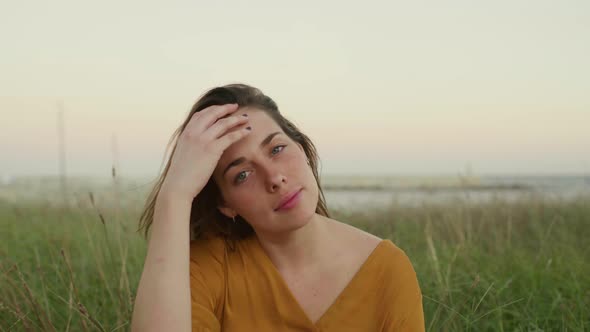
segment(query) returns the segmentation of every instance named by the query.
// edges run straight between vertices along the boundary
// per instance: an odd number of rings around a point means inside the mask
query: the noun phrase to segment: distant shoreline
[[[534,187],[515,183],[516,184],[498,185],[459,185],[461,184],[453,185],[424,185],[400,187],[391,187],[379,185],[340,185],[326,184],[321,187],[325,190],[334,191],[386,191],[390,192],[413,191],[422,191],[426,192],[443,191],[461,191],[465,190],[476,191],[501,190],[534,190]]]

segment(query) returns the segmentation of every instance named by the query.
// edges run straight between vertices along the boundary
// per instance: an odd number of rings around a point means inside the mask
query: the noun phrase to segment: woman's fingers
[[[205,131],[205,136],[209,138],[215,139],[219,138],[225,134],[232,129],[239,129],[238,126],[246,124],[248,120],[247,116],[239,115],[235,115],[220,119]]]
[[[203,132],[209,128],[221,118],[225,116],[229,115],[234,112],[238,109],[238,104],[226,104],[222,105],[213,105],[206,108],[194,114],[200,113],[197,120],[195,122],[197,123],[196,127],[199,132]]]
[[[241,114],[237,115],[232,115],[238,108],[238,104],[226,104],[222,105],[213,105],[206,108],[201,111],[195,113],[184,131],[186,136],[203,139],[203,143],[207,145],[210,144],[214,151],[221,153],[232,144],[248,134],[251,131],[245,127],[248,121],[248,117]]]
[[[218,144],[218,148],[222,150],[223,151],[233,144],[249,134],[250,134],[251,130],[251,127],[247,126],[249,127],[240,128],[239,130],[229,132],[222,136],[217,140],[216,139],[215,144]]]

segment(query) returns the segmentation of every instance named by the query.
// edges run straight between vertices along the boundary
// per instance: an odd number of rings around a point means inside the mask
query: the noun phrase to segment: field
[[[483,204],[476,204],[459,201],[443,205],[426,204],[416,207],[393,205],[368,213],[332,211],[332,217],[393,241],[408,254],[414,265],[422,289],[427,331],[590,331],[590,245],[590,196],[566,201],[531,196],[525,201],[511,202],[497,200]],[[121,207],[86,195],[67,207],[47,202],[0,202],[0,331],[128,331],[135,292],[139,280],[146,248],[145,240],[135,231],[140,205]]]

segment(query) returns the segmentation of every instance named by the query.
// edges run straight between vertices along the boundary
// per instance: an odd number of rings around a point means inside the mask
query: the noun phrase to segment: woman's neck
[[[334,239],[337,239],[337,235],[332,232],[332,219],[317,214],[314,214],[306,225],[294,231],[278,236],[270,236],[257,233],[258,241],[277,269],[282,272],[288,273],[303,270],[314,267],[329,259],[334,253],[335,246]]]

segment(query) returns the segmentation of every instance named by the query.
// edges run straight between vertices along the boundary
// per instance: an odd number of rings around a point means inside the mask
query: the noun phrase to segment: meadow
[[[417,273],[422,291],[427,331],[590,331],[590,197],[582,196],[572,200],[549,199],[541,196],[531,196],[516,202],[510,202],[499,199],[480,204],[460,200],[442,205],[426,204],[410,207],[393,203],[385,208],[362,212],[331,211],[332,217],[393,241],[409,255]],[[141,205],[120,206],[100,200],[88,193],[67,206],[46,202],[10,202],[0,200],[0,331],[128,331],[136,289],[140,278],[147,242],[136,230]]]

